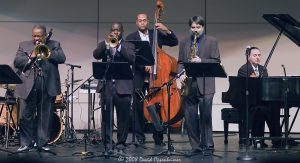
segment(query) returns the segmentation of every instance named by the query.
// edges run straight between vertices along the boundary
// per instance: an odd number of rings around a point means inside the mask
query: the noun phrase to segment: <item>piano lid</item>
[[[263,17],[266,20],[280,31],[283,30],[283,33],[296,44],[299,46],[300,46],[300,23],[291,16],[288,14],[264,14]]]

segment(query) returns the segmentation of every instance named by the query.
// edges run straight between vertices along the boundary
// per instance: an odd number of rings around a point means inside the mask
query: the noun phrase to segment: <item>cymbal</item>
[[[0,88],[8,89],[15,90],[16,86],[16,84],[0,84]]]

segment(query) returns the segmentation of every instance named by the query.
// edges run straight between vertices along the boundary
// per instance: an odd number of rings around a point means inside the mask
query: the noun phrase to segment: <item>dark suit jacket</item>
[[[158,29],[158,38],[157,43],[160,48],[165,45],[168,46],[172,47],[178,45],[178,40],[174,33],[173,32],[170,34],[165,35],[160,31]],[[147,74],[144,69],[144,66],[136,66],[135,73],[134,81],[135,85],[135,88],[142,89],[145,77]],[[135,31],[127,36],[126,39],[127,40],[136,40],[140,41],[141,39],[141,38],[138,31]],[[152,48],[153,40],[153,29],[149,29],[148,31],[149,37],[149,43],[151,48]]]
[[[50,40],[46,45],[51,49],[51,53],[50,57],[46,60],[41,60],[36,63],[40,65],[42,70],[46,88],[49,96],[55,96],[61,93],[60,74],[59,76],[58,64],[64,63],[66,59],[65,55],[58,41]],[[14,60],[14,65],[16,69],[17,67],[18,74],[21,74],[20,77],[24,83],[16,85],[15,96],[26,100],[34,84],[34,73],[31,69],[32,66],[28,64],[28,57],[25,53],[30,55],[35,46],[33,41],[24,41],[19,44],[19,47]],[[28,65],[25,72],[25,76],[20,73],[26,64]]]
[[[203,63],[220,63],[220,55],[217,40],[213,37],[205,35],[204,34],[201,38],[199,49],[196,54],[196,55],[200,57]],[[177,73],[181,72],[184,68],[183,62],[188,62],[189,57],[192,43],[191,37],[188,37],[180,42],[179,51],[178,62]],[[210,94],[215,93],[215,78],[211,77],[207,77],[206,79],[205,77],[205,94]],[[200,93],[203,94],[203,78],[199,77],[197,77],[197,83]]]
[[[255,73],[253,68],[251,64],[248,64],[248,75],[247,74],[247,67],[245,63],[243,66],[242,65],[238,71],[238,76],[242,77],[246,77],[248,76],[248,77],[253,73]],[[266,69],[264,71],[264,67],[262,65],[258,65],[258,69],[260,77],[262,74],[265,77],[269,76],[268,75],[268,73]]]
[[[131,65],[133,62],[135,53],[134,50],[134,45],[129,42],[122,40],[121,43],[121,49],[119,53],[117,50],[114,58],[114,62],[129,62]],[[115,87],[118,94],[132,94],[133,90],[133,84],[132,80],[115,80]],[[103,41],[99,43],[97,47],[94,51],[93,54],[94,58],[98,60],[102,59],[103,62],[106,62],[107,60],[106,48],[105,41]],[[103,85],[102,81],[100,81],[98,82],[97,91],[98,93],[101,92]]]

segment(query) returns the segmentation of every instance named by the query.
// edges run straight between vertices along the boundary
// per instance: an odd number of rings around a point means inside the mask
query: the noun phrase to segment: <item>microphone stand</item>
[[[74,131],[73,118],[73,108],[74,98],[73,100],[74,96],[73,98],[74,86],[74,67],[80,68],[82,68],[76,65],[69,64],[65,64],[69,66],[70,66],[71,72],[71,93],[72,91],[71,98],[71,115],[70,120],[71,130]],[[70,136],[70,139],[73,140],[75,136],[74,134],[76,133],[72,132]]]
[[[237,160],[246,161],[256,160],[256,157],[252,156],[250,156],[248,151],[249,149],[249,119],[248,115],[249,117],[249,63],[248,59],[250,54],[250,51],[248,51],[248,53],[246,49],[246,67],[247,67],[246,72],[246,82],[245,99],[246,115],[246,150],[245,155],[237,157]]]
[[[137,101],[136,94],[136,90],[137,92],[135,85],[135,79],[132,80],[133,84],[133,91],[132,95],[133,97],[132,114],[132,142],[127,144],[130,145],[134,145],[136,148],[140,146],[141,147],[144,149],[147,149],[144,145],[140,144],[136,141],[136,130],[135,126],[136,122],[137,103],[135,102]],[[134,55],[133,65],[132,66],[132,70],[133,76],[135,76],[136,66],[136,55]]]
[[[32,69],[36,69],[34,71],[34,79],[33,81],[35,86],[36,81],[38,76],[41,76],[42,78],[41,88],[42,96],[43,97],[44,91],[44,74],[42,69],[39,64],[36,64],[36,61],[40,61],[36,59],[33,63],[34,67],[30,70],[30,74]],[[56,153],[52,151],[48,150],[44,150],[43,148],[38,146],[37,151],[36,151],[41,159],[42,157],[41,152],[50,153],[48,154],[56,155]],[[22,151],[16,151],[18,152],[13,152],[9,154],[9,156],[20,153],[24,152]],[[43,120],[43,116],[41,111],[40,114],[41,115],[37,115],[41,117],[41,123]],[[42,107],[44,102],[43,98],[42,99],[41,104],[41,109],[43,109]],[[50,115],[47,116],[49,117],[45,117],[45,118],[49,118]],[[27,56],[29,55],[25,52],[25,53]],[[40,140],[36,140],[34,141],[38,141]],[[40,139],[39,137],[36,138]],[[36,112],[38,112],[37,109]],[[21,73],[23,73],[22,71]],[[25,66],[26,68],[26,65]]]
[[[286,72],[285,67],[286,66],[282,65],[284,71],[283,86],[283,90],[284,94],[283,98],[284,102],[284,111],[285,133],[285,150],[288,150],[288,137],[289,131],[288,133],[289,121],[288,116],[289,116],[288,99],[288,91],[289,93],[288,84],[288,78],[286,76]]]
[[[156,154],[152,155],[147,155],[150,156],[182,156],[189,157],[188,155],[182,152],[178,151],[177,152],[172,144],[172,143],[170,135],[171,126],[170,123],[170,111],[171,95],[170,88],[174,81],[182,75],[184,74],[185,70],[183,70],[174,77],[162,85],[159,89],[162,90],[162,89],[165,85],[167,87],[168,103],[168,108],[167,123],[167,127],[168,149]]]
[[[104,126],[103,134],[104,136],[103,140],[104,146],[104,151],[99,155],[93,155],[82,158],[82,160],[85,159],[93,158],[98,157],[103,157],[106,159],[111,158],[109,157],[119,158],[128,157],[127,155],[120,153],[116,153],[112,148],[112,136],[113,128],[112,130],[113,111],[113,100],[111,95],[109,98],[106,98],[105,95],[107,91],[107,81],[106,77],[111,64],[113,61],[111,54],[110,56],[109,48],[107,48],[105,52],[105,53],[107,57],[107,63],[102,80],[103,88],[102,86],[101,100],[102,116],[102,126]],[[109,123],[110,132],[109,135],[109,147],[107,147],[106,136],[107,131],[106,130],[106,123],[107,123]],[[109,121],[107,122],[107,119],[108,117],[105,116],[107,111],[109,111]],[[110,107],[108,108],[107,109],[106,100],[108,99]]]
[[[91,121],[93,121],[93,127],[95,130],[95,126],[94,115],[93,111],[97,110],[92,108],[94,108],[94,104],[92,105],[91,103],[95,101],[95,95],[93,100],[92,98],[91,100],[92,94],[91,96],[90,83],[91,83],[93,79],[90,79],[94,76],[92,75],[89,77],[76,88],[72,91],[74,92],[69,93],[69,92],[68,90],[65,96],[66,99],[69,99],[78,89],[82,87],[84,83],[88,82],[88,133],[86,137],[86,139],[90,140],[91,132],[90,130],[91,126]],[[67,87],[67,91],[68,89],[70,87]],[[67,108],[69,108],[68,106]],[[67,110],[68,112],[68,109]]]
[[[91,79],[92,76],[88,78],[84,83],[87,81],[88,81],[88,129],[84,134],[84,138],[83,136],[84,142],[84,151],[80,152],[76,152],[71,155],[74,156],[78,155],[83,156],[93,156],[94,154],[93,152],[87,151],[87,139],[90,139],[90,131],[91,115],[90,117],[92,109],[91,107],[92,103],[90,88],[90,84],[92,80]]]

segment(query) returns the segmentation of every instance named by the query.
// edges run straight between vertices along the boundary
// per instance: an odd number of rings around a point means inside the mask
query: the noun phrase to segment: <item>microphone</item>
[[[69,63],[65,63],[65,65],[72,67],[81,68],[81,66],[79,65],[74,65]]]
[[[286,76],[286,70],[284,65],[282,63],[281,67],[282,66],[284,73],[285,78]]]
[[[250,55],[251,47],[249,44],[246,48],[246,54],[245,52],[246,56],[249,56]]]

